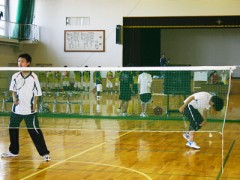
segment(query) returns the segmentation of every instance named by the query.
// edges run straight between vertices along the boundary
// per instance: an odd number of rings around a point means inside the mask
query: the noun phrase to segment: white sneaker
[[[128,116],[128,112],[127,114],[126,112],[121,115],[123,116]]]
[[[148,116],[145,112],[143,116],[144,117],[148,117]]]
[[[188,142],[187,141],[186,146],[196,149],[200,149],[200,147],[195,143],[197,142]]]
[[[50,154],[47,154],[43,156],[43,160],[46,161],[50,161],[51,159],[49,155]]]
[[[120,112],[121,114],[121,109],[119,107],[117,110],[118,115]]]
[[[143,111],[140,115],[140,117],[148,117],[148,115],[144,112]]]
[[[140,117],[144,117],[144,114],[143,111],[140,115]]]
[[[117,114],[118,116],[122,116],[121,109],[119,107],[117,110]]]
[[[0,156],[3,158],[13,157],[17,157],[18,155],[19,154],[14,154],[10,152],[6,152],[8,153],[4,153]]]
[[[188,142],[189,140],[189,133],[184,133],[183,136]]]

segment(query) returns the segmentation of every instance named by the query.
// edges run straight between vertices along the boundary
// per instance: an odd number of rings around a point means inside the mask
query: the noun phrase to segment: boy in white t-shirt
[[[187,98],[184,102],[184,103],[179,109],[179,110],[190,122],[189,128],[189,132],[188,133],[184,133],[183,136],[188,142],[187,142],[186,146],[188,146],[195,149],[200,149],[200,147],[194,141],[194,131],[198,131],[201,127],[205,125],[207,121],[207,113],[211,106],[214,110],[219,111],[223,109],[224,103],[223,99],[217,96],[214,96],[207,92],[197,92],[199,93],[195,93]]]
[[[140,117],[146,117],[148,116],[146,112],[147,108],[147,104],[151,103],[152,101],[151,87],[152,83],[152,77],[149,73],[145,72],[144,72],[140,74],[138,78],[139,90],[140,97],[142,109],[142,114],[141,112]]]
[[[13,74],[9,90],[12,91],[13,101],[12,111],[10,115],[9,130],[10,141],[9,152],[3,153],[1,156],[2,158],[17,157],[19,153],[19,127],[22,120],[24,119],[29,133],[34,144],[38,152],[43,158],[44,161],[50,161],[49,151],[46,145],[43,134],[40,128],[37,113],[37,103],[38,97],[42,95],[42,93],[37,75],[33,72],[29,71],[21,71]],[[26,67],[30,66],[31,62],[31,56],[27,54],[21,54],[18,58],[18,67]]]

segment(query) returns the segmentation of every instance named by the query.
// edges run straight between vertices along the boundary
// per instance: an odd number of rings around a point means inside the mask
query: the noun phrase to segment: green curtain
[[[13,37],[22,40],[31,38],[30,37],[31,29],[31,25],[33,22],[34,16],[35,0],[19,0],[18,3],[17,14],[16,21],[16,25],[14,28]]]

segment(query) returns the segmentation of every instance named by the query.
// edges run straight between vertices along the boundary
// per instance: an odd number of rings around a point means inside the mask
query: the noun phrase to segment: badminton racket
[[[25,84],[25,79],[23,78],[19,78],[17,81],[15,78],[15,84],[16,90],[20,90]]]

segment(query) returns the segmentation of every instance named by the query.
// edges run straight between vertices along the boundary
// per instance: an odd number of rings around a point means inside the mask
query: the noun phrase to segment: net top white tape
[[[96,70],[105,71],[110,71],[108,70],[115,71],[196,71],[215,70],[228,70],[232,71],[236,69],[236,66],[173,66],[161,67],[157,67],[153,66],[155,67],[23,67],[0,67],[0,71],[46,71],[87,71],[85,70],[92,71],[98,71]]]

